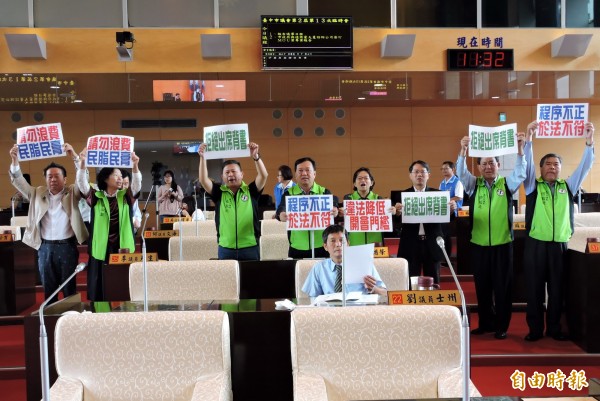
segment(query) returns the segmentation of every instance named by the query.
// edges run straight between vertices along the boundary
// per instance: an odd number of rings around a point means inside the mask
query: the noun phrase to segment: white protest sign
[[[536,138],[580,138],[584,137],[584,129],[585,124],[588,120],[589,108],[589,104],[585,103],[579,104],[537,104],[537,114],[538,128]]]
[[[299,196],[286,196],[286,230],[320,230],[332,225],[334,221],[331,211],[333,208],[333,195],[303,195]]]
[[[250,156],[250,149],[248,148],[249,138],[248,124],[230,124],[228,125],[223,125],[204,127],[204,142],[207,146],[204,158],[207,160],[216,159],[226,159]]]
[[[449,191],[429,191],[425,192],[402,192],[401,197],[401,201],[403,206],[402,213],[402,223],[448,223],[450,220],[450,206],[448,205],[450,201],[450,195]]]
[[[18,161],[25,161],[64,156],[63,146],[64,142],[60,123],[38,125],[22,127],[17,129],[17,135]]]
[[[469,125],[469,134],[470,140],[468,154],[472,157],[491,157],[518,153],[517,136],[517,124],[513,123],[495,127],[486,127],[474,125]]]
[[[132,168],[132,160],[131,156],[134,149],[134,138],[129,136],[102,134],[104,135],[96,135],[88,138],[87,145],[86,167],[112,167],[117,168],[121,167]]]
[[[387,199],[379,199],[377,200],[344,200],[344,226],[348,232],[392,232],[392,214],[387,211],[391,206],[391,200]]]

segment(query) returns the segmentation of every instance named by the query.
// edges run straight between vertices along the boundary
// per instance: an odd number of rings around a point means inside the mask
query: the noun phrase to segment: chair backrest
[[[183,234],[183,236],[196,236],[196,232],[198,232],[198,236],[206,236],[214,238],[217,234],[215,220],[206,220],[202,221],[191,221],[181,222],[181,226]],[[179,222],[175,222],[177,223],[173,223],[173,230],[179,230]]]
[[[574,232],[568,243],[568,248],[580,252],[585,253],[587,246],[587,238],[600,238],[600,227],[575,227]]]
[[[295,267],[295,278],[296,298],[304,298],[302,299],[310,298],[309,295],[302,291],[302,287],[310,271],[315,264],[321,260],[317,259],[305,259],[303,260],[297,260]]]
[[[600,227],[600,212],[591,212],[589,213],[578,213],[574,214],[574,227]]]
[[[526,212],[526,204],[521,204],[519,210],[520,210],[520,214],[525,214]]]
[[[0,233],[2,233],[9,230],[11,231],[12,235],[14,235],[14,241],[20,241],[21,239],[21,226],[17,226],[13,225],[11,226],[0,226]]]
[[[13,226],[26,227],[28,222],[28,216],[15,216],[10,218],[10,225]]]
[[[218,246],[216,237],[201,236],[197,237],[193,236],[181,236],[183,261],[216,259],[218,256]],[[169,254],[168,256],[170,261],[176,261],[180,259],[180,237],[171,237],[169,240]]]
[[[374,258],[374,264],[383,282],[388,290],[409,290],[409,278],[408,263],[406,259],[402,258]]]
[[[289,244],[287,234],[268,234],[266,235],[261,235],[259,240],[260,260],[280,260],[288,258]]]
[[[215,211],[213,210],[209,210],[211,211],[203,211],[204,215],[206,220],[214,220],[215,218]]]
[[[287,234],[286,223],[275,219],[264,220],[264,218],[261,222],[261,235],[280,234]]]
[[[273,219],[276,213],[276,210],[265,210],[264,212],[263,210],[263,215],[262,219],[265,220],[269,220]]]
[[[171,261],[147,262],[147,277],[148,299],[152,301],[228,300],[235,301],[239,300],[240,287],[239,264],[236,260],[202,260],[200,261]],[[143,301],[143,263],[137,262],[130,265],[129,276],[129,285],[131,301]]]
[[[139,312],[93,313],[66,315],[60,318],[56,326],[55,339],[56,370],[60,378],[82,381],[86,401],[137,399],[150,401],[157,400],[191,400],[196,383],[203,379],[212,377],[226,384],[226,391],[231,392],[231,370],[228,317],[224,311],[163,311],[146,313]]]
[[[291,341],[292,363],[295,385],[299,376],[323,377],[328,400],[371,399],[438,398],[437,378],[440,374],[461,366],[461,327],[459,310],[455,306],[432,306],[360,306],[333,308],[297,308],[291,314]],[[300,394],[294,393],[294,399],[303,399]]]

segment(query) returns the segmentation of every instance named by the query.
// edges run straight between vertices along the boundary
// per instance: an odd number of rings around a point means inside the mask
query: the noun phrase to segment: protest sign
[[[387,199],[381,199],[379,200],[344,200],[344,226],[348,232],[388,232],[392,231],[392,214],[386,211],[391,208],[391,200]]]
[[[537,113],[538,129],[536,134],[536,138],[580,138],[584,137],[584,128],[585,124],[588,120],[589,104],[585,103],[579,104],[537,104]]]
[[[132,162],[131,155],[134,149],[134,138],[129,136],[103,134],[90,137],[87,142],[87,152],[86,167],[113,167],[117,168],[121,167],[132,168]]]
[[[402,223],[448,223],[450,220],[450,209],[449,205],[450,199],[450,195],[449,191],[428,191],[426,192],[402,192],[401,196],[403,208],[402,211]]]
[[[223,125],[204,127],[204,142],[207,146],[204,158],[207,160],[227,158],[250,157],[250,150],[248,149],[249,137],[248,124],[231,124],[229,125]]]
[[[303,196],[286,196],[286,230],[318,230],[323,229],[333,224],[333,217],[331,213],[333,206],[333,195],[307,195]]]
[[[17,129],[17,135],[18,161],[25,161],[64,156],[63,146],[64,142],[60,123],[38,125],[22,127]]]
[[[474,157],[491,157],[518,153],[517,138],[517,125],[513,123],[504,125],[497,127],[486,127],[473,125],[469,125],[469,135],[470,139],[469,148],[469,156]]]

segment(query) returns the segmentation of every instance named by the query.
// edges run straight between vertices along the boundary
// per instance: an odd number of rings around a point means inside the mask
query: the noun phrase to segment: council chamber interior
[[[8,189],[0,194],[2,226],[11,226],[11,217],[28,214],[13,203],[14,189],[10,184],[8,152],[15,143],[18,127],[60,122],[65,140],[79,152],[93,134],[115,134],[133,136],[143,178],[140,201],[150,214],[147,228],[187,231],[184,237],[201,237],[198,226],[188,222],[161,226],[153,196],[155,176],[172,169],[191,209],[215,210],[210,199],[197,184],[199,156],[194,150],[203,139],[203,127],[247,122],[250,140],[257,143],[269,176],[260,201],[260,214],[274,210],[273,190],[279,165],[293,166],[296,159],[307,156],[316,160],[316,181],[341,198],[353,190],[352,173],[360,167],[369,167],[376,181],[373,191],[385,198],[411,185],[408,168],[414,160],[424,160],[432,167],[428,185],[436,188],[442,179],[439,168],[445,160],[456,161],[462,137],[468,134],[469,124],[492,127],[515,122],[520,132],[536,119],[537,104],[588,103],[589,121],[599,126],[600,88],[597,1],[577,0],[520,2],[507,0],[420,1],[208,0],[43,0],[22,1],[0,0],[0,121],[1,179]],[[589,394],[598,397],[597,385],[600,320],[594,311],[597,304],[598,255],[588,253],[587,239],[600,237],[600,169],[595,162],[581,186],[585,193],[577,196],[576,233],[568,254],[572,266],[563,323],[573,338],[562,350],[545,341],[538,348],[523,346],[524,315],[527,291],[522,258],[526,232],[515,227],[513,294],[513,322],[507,347],[471,337],[470,378],[483,396],[588,395],[588,388],[559,394],[549,387],[516,390],[508,377],[514,370],[551,372],[564,366],[588,372]],[[231,278],[238,287],[236,302],[217,302],[204,296],[193,306],[158,301],[152,309],[222,309],[230,326],[231,368],[229,373],[234,400],[295,400],[292,369],[300,371],[290,355],[290,311],[275,311],[274,300],[299,299],[298,268],[295,260],[287,260],[285,244],[276,243],[277,256],[254,262],[240,262]],[[0,366],[0,380],[22,380],[28,401],[41,398],[39,335],[39,288],[34,251],[17,240],[0,245],[10,266],[4,268],[2,317],[23,329],[23,358]],[[344,49],[321,64],[309,64],[301,54],[286,54],[273,63],[263,35],[267,17],[285,16],[302,20],[349,17],[349,26],[335,35],[343,36]],[[469,319],[478,313],[470,261],[468,216],[452,221],[453,251],[450,258],[465,289]],[[148,250],[163,260],[215,259],[216,231],[205,225],[210,243],[148,237]],[[585,146],[584,139],[534,139],[534,161],[553,151],[562,156],[562,175],[565,179],[576,169]],[[111,310],[142,311],[129,286],[133,269],[127,264],[109,266]],[[329,393],[338,399],[444,398],[442,394],[412,389],[389,396],[378,390],[372,398],[361,390],[349,398],[352,380],[335,385],[325,379]],[[83,299],[51,306],[46,313],[47,324],[53,328],[63,312],[95,309]],[[43,170],[49,159],[21,162],[22,172],[30,174],[32,186],[45,185]],[[253,180],[257,171],[251,158],[240,158],[246,183]],[[500,175],[509,176],[515,164],[515,155],[501,156]],[[515,215],[521,217],[526,195],[522,185],[513,198]],[[221,160],[208,162],[209,177],[221,180]],[[441,288],[456,288],[449,271],[442,268]],[[384,238],[392,260],[398,248],[398,238]],[[73,163],[56,159],[67,168],[68,184],[76,180]],[[492,385],[486,377],[494,366],[503,384]],[[52,351],[50,356],[51,382],[57,378]],[[383,378],[387,366],[377,366],[371,372]],[[452,342],[461,336],[458,326],[451,326]],[[474,158],[466,159],[473,175],[478,170]],[[78,290],[85,292],[85,281],[78,280]],[[142,244],[140,231],[136,239],[138,253]],[[441,363],[456,364],[456,355]],[[411,337],[412,348],[424,346]],[[293,52],[308,52],[299,46]]]

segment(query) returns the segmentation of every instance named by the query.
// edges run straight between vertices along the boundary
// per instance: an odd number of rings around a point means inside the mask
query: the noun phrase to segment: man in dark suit
[[[437,244],[436,240],[438,236],[443,236],[442,227],[441,223],[404,223],[401,227],[400,243],[397,257],[405,258],[408,262],[409,268],[409,276],[421,276],[421,266],[423,269],[423,275],[433,277],[436,284],[439,283],[439,273],[440,263],[444,258],[443,252]],[[412,163],[409,168],[409,177],[414,185],[401,192],[415,192],[438,191],[436,188],[428,187],[427,182],[429,178],[430,170],[429,165],[420,159]],[[402,202],[395,205],[401,223],[403,206]],[[456,208],[456,202],[451,200],[450,206],[452,213]],[[452,219],[453,213],[450,214]]]

